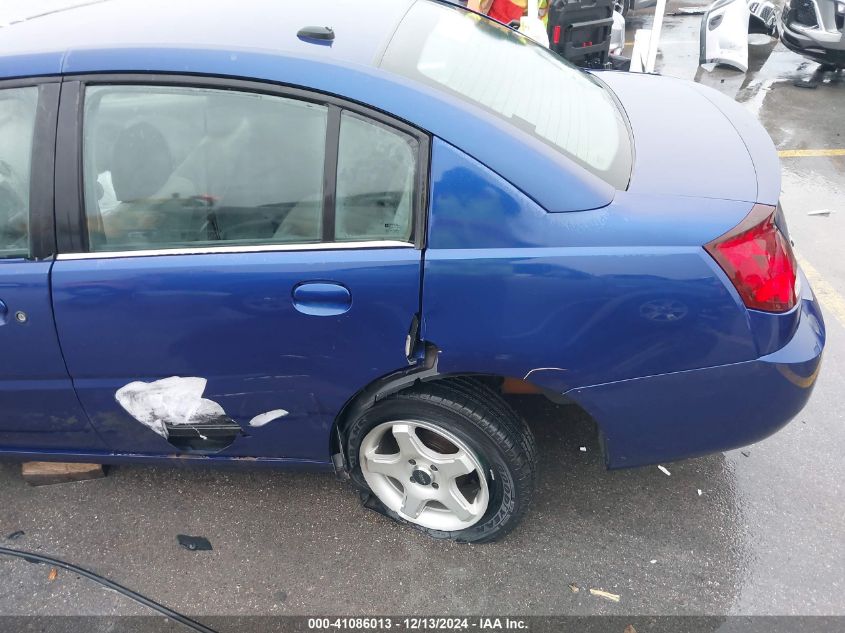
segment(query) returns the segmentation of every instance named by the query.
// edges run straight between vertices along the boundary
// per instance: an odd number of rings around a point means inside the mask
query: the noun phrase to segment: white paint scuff
[[[204,422],[226,416],[224,409],[217,402],[202,398],[207,382],[206,378],[196,377],[177,377],[163,379],[148,383],[138,381],[127,384],[116,392],[116,401],[134,418],[164,438],[168,439],[167,423],[174,426],[200,424]]]
[[[549,371],[557,371],[564,372],[569,371],[565,368],[553,367],[542,367],[540,368],[536,368],[531,370],[527,372],[523,379],[523,380],[527,380],[532,374],[536,372]]]
[[[257,415],[249,421],[249,427],[261,427],[277,419],[284,417],[288,415],[288,411],[282,409],[278,409]]]

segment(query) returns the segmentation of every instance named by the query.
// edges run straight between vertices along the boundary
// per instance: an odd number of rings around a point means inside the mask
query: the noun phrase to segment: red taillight
[[[553,30],[553,42],[554,44],[558,44],[560,43],[561,35],[561,27],[560,25],[556,25]]]
[[[706,245],[705,248],[727,274],[748,308],[771,312],[786,312],[796,305],[796,278],[797,268],[792,248],[775,223],[775,207],[755,205],[750,214],[734,229]]]

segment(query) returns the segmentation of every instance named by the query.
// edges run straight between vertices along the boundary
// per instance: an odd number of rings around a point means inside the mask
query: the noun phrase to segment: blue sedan
[[[729,449],[760,440],[786,424],[807,402],[818,374],[826,334],[818,304],[795,259],[779,202],[780,180],[777,153],[763,128],[735,102],[699,85],[657,76],[579,70],[502,25],[444,0],[232,1],[110,0],[48,14],[0,29],[0,454],[9,458],[103,463],[171,461],[333,470],[368,494],[369,506],[437,537],[479,543],[507,534],[527,511],[536,479],[536,449],[530,426],[501,396],[503,385],[573,404],[594,419],[608,468],[638,466]]]

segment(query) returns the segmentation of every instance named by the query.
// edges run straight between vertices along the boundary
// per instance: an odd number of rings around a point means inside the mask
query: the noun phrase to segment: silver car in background
[[[845,69],[845,0],[786,0],[783,8],[778,15],[778,26],[781,40],[786,47],[821,64]]]

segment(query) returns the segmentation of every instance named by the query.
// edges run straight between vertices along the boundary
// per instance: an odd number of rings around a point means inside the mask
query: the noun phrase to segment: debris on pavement
[[[25,535],[25,532],[21,530],[16,530],[18,531],[13,532],[5,537],[6,540],[17,540],[21,538]]]
[[[595,596],[599,597],[615,602],[620,602],[620,596],[600,589],[590,588],[590,593]]]
[[[213,549],[209,540],[206,537],[192,536],[180,534],[177,536],[177,540],[180,546],[191,551],[212,551]]]
[[[637,633],[637,631],[633,625],[630,624],[625,627],[623,633]]]
[[[584,446],[582,446],[578,449],[582,452],[587,452],[587,448]]]
[[[698,496],[702,496],[703,495],[703,491],[701,489],[697,489],[697,492]]]
[[[657,560],[656,559],[652,559],[651,561],[650,559],[650,564],[656,564]]]
[[[50,571],[48,575],[48,581],[52,582],[56,580],[58,576],[58,571],[54,566]]]
[[[24,462],[21,466],[21,477],[31,486],[42,486],[91,480],[105,478],[105,472],[103,464],[50,462]]]
[[[571,582],[568,586],[571,592],[574,593],[579,593],[580,589],[577,584]]]
[[[750,457],[750,452],[748,451],[741,451],[741,454],[745,457]]]
[[[658,469],[666,475],[669,476],[671,476],[671,474],[669,470],[665,467],[662,465],[658,465]]]

